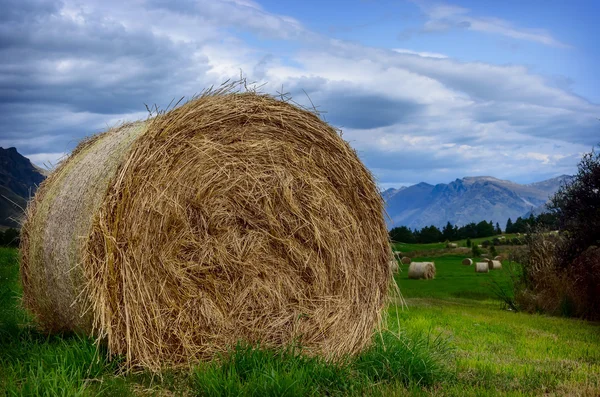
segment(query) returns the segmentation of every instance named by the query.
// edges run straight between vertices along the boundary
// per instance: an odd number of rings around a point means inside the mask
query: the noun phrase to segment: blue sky
[[[599,2],[595,1],[364,1],[297,1],[105,0],[0,0],[0,147],[14,146],[37,164],[54,163],[72,149],[81,138],[122,121],[146,117],[145,103],[168,104],[173,97],[191,96],[206,87],[239,76],[241,68],[248,79],[265,84],[263,90],[273,94],[282,87],[303,104],[308,105],[307,93],[329,122],[339,127],[384,188],[423,182],[440,183],[467,176],[489,175],[525,184],[575,171],[580,156],[600,142],[600,77],[597,71],[600,55],[597,49]]]

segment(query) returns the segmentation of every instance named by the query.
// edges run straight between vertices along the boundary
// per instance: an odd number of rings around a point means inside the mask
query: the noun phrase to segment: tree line
[[[490,220],[489,222],[484,220],[478,223],[472,222],[463,226],[459,227],[448,222],[441,230],[433,225],[422,228],[412,230],[405,226],[395,227],[389,231],[390,239],[395,242],[426,244],[445,241],[453,241],[470,238],[476,238],[489,237],[502,234],[502,230],[498,222],[494,223]],[[507,221],[504,231],[506,233],[527,233],[531,228],[540,226],[552,230],[556,229],[558,224],[557,218],[554,213],[543,213],[536,216],[532,214],[528,217],[518,217],[514,224],[510,217]]]
[[[13,228],[9,228],[4,231],[0,231],[0,246],[9,247],[18,247],[20,242],[20,235],[19,230]]]

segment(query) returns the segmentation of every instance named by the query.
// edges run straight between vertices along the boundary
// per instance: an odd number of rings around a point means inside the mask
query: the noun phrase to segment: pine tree
[[[511,219],[509,218],[507,221],[505,229],[505,233],[513,233],[513,223]]]

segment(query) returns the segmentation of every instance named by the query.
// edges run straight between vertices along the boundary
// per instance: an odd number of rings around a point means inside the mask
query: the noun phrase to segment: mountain
[[[442,227],[448,222],[460,226],[473,222],[478,222],[485,220],[498,222],[503,229],[508,218],[512,220],[544,205],[563,183],[568,182],[572,177],[565,175],[559,177],[531,184],[520,184],[487,176],[462,178],[446,184],[431,185],[423,182],[416,185],[399,189],[388,189],[382,193],[386,203],[386,208],[389,216],[388,227],[405,226],[412,228],[420,228],[431,225]]]
[[[6,149],[0,147],[0,229],[8,227],[20,227],[19,221],[23,214],[23,210],[26,206],[28,198],[34,194],[37,187],[45,178],[44,172],[31,163],[30,160],[18,153],[14,147]]]

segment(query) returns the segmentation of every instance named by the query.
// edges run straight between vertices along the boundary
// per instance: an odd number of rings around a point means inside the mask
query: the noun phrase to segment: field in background
[[[374,349],[341,366],[333,366],[318,360],[304,359],[290,352],[275,352],[239,347],[227,360],[202,365],[190,371],[168,371],[157,377],[147,373],[118,375],[118,362],[106,360],[104,351],[97,351],[91,340],[72,335],[47,337],[35,331],[29,318],[19,307],[20,287],[18,280],[17,250],[0,248],[0,394],[29,395],[195,395],[349,395],[499,395],[534,395],[547,394],[596,396],[600,394],[600,324],[568,319],[518,313],[505,310],[494,294],[494,287],[509,288],[509,276],[505,270],[476,275],[472,266],[460,265],[464,255],[442,253],[413,260],[435,260],[437,272],[435,280],[407,280],[407,265],[395,276],[407,306],[389,305],[388,327],[394,332],[400,330],[398,338],[385,333],[383,346],[379,339]],[[435,249],[417,244],[413,249],[419,251]]]
[[[422,251],[443,249],[447,247],[445,243],[416,244],[414,244],[397,242],[393,244],[394,251],[399,251],[403,253],[407,253],[415,251]],[[496,237],[500,236],[490,236],[492,237],[474,238],[470,240],[472,244],[478,245],[487,240],[492,241]],[[461,239],[463,240],[452,241],[460,247],[467,247],[467,239]],[[511,239],[515,237],[518,237],[517,234],[502,234],[507,239]],[[501,246],[504,247],[509,247],[507,246]]]

